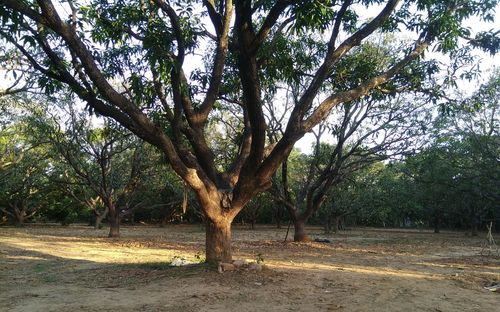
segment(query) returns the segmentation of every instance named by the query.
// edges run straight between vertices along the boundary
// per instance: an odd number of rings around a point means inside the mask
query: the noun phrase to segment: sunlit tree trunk
[[[119,237],[120,235],[120,214],[113,202],[109,203],[108,202],[109,214],[110,229],[108,237]]]
[[[231,220],[223,218],[216,221],[206,218],[205,224],[206,232],[206,261],[210,263],[224,262],[228,262],[228,263],[232,261],[231,241]]]

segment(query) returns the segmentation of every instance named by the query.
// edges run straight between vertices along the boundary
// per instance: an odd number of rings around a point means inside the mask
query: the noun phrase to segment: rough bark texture
[[[114,206],[109,209],[110,223],[110,229],[108,237],[119,237],[120,235],[120,217],[119,213]]]
[[[231,220],[224,219],[217,222],[213,221],[206,217],[206,261],[210,263],[214,263],[221,262],[229,263],[232,261],[231,242]]]
[[[294,241],[297,242],[305,242],[310,241],[310,239],[306,232],[305,227],[305,221],[299,220],[298,220],[294,222]]]

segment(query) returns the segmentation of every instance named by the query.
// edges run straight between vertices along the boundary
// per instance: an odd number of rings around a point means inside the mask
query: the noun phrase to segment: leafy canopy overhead
[[[5,44],[0,62],[16,64],[9,69],[19,86],[40,89],[50,94],[68,90],[87,104],[90,111],[113,118],[126,128],[163,151],[172,167],[195,191],[199,198],[218,198],[214,202],[222,202],[220,190],[232,190],[233,218],[253,195],[269,186],[271,177],[298,139],[328,117],[334,107],[367,96],[382,97],[404,91],[426,88],[425,81],[440,72],[436,62],[423,60],[421,56],[428,49],[455,55],[465,46],[478,47],[494,54],[498,49],[498,31],[476,33],[463,25],[465,20],[473,17],[492,23],[498,0],[413,1],[383,0],[340,1],[330,0],[224,1],[106,0],[33,1],[0,0],[0,37]],[[281,87],[293,85],[293,104],[282,119],[283,131],[272,146],[268,143],[265,104],[282,100]],[[218,164],[220,144],[207,131],[229,125],[234,124],[233,131],[241,133],[226,135],[235,139],[232,156],[223,157],[224,165]],[[383,47],[373,41],[376,33],[388,43]],[[402,35],[409,39],[395,45],[390,39]],[[427,93],[440,94],[435,89]]]

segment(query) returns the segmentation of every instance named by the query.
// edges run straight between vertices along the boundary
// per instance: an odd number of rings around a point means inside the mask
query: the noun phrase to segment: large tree
[[[193,189],[206,220],[206,261],[231,260],[231,222],[253,196],[269,187],[274,173],[299,139],[327,117],[332,108],[362,97],[396,78],[406,66],[417,61],[428,47],[434,45],[444,53],[456,49],[460,37],[467,38],[474,44],[491,46],[491,36],[483,33],[476,36],[461,25],[467,18],[478,16],[491,21],[496,0],[480,1],[378,1],[288,0],[266,1],[233,0],[175,1],[158,0],[146,1],[97,1],[1,0],[0,14],[2,22],[0,36],[19,52],[27,71],[36,70],[41,75],[37,82],[50,93],[66,87],[87,104],[90,110],[112,118],[143,139],[161,150],[176,173]],[[355,47],[379,30],[391,32],[408,31],[416,39],[402,49],[392,61],[372,75],[367,75],[353,82],[350,87],[327,94],[321,93],[322,88],[341,60]],[[245,127],[231,165],[221,167],[206,137],[206,124],[213,111],[238,102],[238,115]],[[277,84],[294,80],[303,83],[298,98],[286,119],[287,123],[282,138],[266,149],[266,125],[262,101],[276,96]],[[309,58],[295,58],[283,50],[283,42],[296,38],[310,43]],[[193,55],[206,54],[209,61],[189,75],[188,66],[193,66]],[[358,9],[379,12],[367,20],[360,18]]]

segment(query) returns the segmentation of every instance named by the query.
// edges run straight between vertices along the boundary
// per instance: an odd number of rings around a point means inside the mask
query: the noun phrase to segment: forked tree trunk
[[[294,222],[294,241],[297,242],[306,242],[310,240],[310,239],[307,234],[305,228],[305,221],[299,219]]]
[[[22,203],[20,204],[16,203],[14,204],[9,204],[11,207],[14,213],[15,218],[15,222],[16,226],[21,227],[23,227],[25,222],[26,216],[25,208],[24,207]]]
[[[120,235],[120,216],[119,212],[115,206],[110,206],[109,211],[110,229],[108,237],[119,237]]]
[[[95,216],[95,220],[94,229],[100,229],[101,227],[102,222],[106,217],[109,211],[110,210],[106,207],[104,211],[101,213],[100,213],[97,211],[96,210]]]

